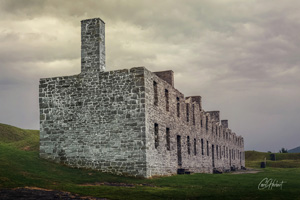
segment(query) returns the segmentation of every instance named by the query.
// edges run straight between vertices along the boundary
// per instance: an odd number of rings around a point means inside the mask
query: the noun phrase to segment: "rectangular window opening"
[[[154,95],[154,105],[156,105],[157,107],[158,103],[158,97],[157,86],[157,82],[153,81]]]
[[[192,104],[192,115],[193,125],[195,125],[195,106],[196,105]]]
[[[187,122],[189,122],[189,105],[190,104],[186,103],[186,112]]]
[[[167,150],[170,150],[170,129],[168,128],[166,128],[166,136],[167,146]]]
[[[197,155],[197,149],[196,144],[197,146],[196,142],[196,139],[194,137],[194,155]]]
[[[207,156],[209,156],[209,142],[207,140]]]
[[[203,139],[201,139],[201,143],[202,155],[204,155],[204,148]]]
[[[190,138],[191,137],[187,136],[187,141],[188,153],[190,156]]]
[[[167,89],[165,89],[165,95],[166,107],[166,111],[169,111],[169,93]]]
[[[179,97],[175,98],[177,99],[177,117],[180,117],[180,101]]]
[[[226,156],[228,160],[228,147],[226,147]]]
[[[155,147],[156,149],[159,145],[159,139],[158,132],[159,130],[158,125],[156,122],[154,125],[154,131],[155,143]]]

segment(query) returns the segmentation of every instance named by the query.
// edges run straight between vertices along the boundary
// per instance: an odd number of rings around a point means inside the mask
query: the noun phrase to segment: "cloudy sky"
[[[175,71],[175,87],[187,96],[201,94],[204,110],[221,110],[221,119],[228,119],[230,128],[239,135],[245,137],[245,149],[276,152],[282,147],[290,149],[300,145],[300,14],[300,0],[199,0],[129,1],[100,0],[96,1],[16,0],[0,0],[0,122],[28,129],[39,129],[38,92],[39,78],[68,75],[80,74],[80,20],[99,17],[106,22],[106,70],[112,70],[144,66],[152,71],[171,70]]]

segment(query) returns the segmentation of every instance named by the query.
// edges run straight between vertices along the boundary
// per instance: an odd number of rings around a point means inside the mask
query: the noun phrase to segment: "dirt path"
[[[232,174],[253,174],[258,173],[263,171],[261,170],[250,168],[245,169],[247,170],[241,170],[232,172]]]

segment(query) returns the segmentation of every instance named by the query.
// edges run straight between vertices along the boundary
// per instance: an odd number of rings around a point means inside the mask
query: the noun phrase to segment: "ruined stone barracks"
[[[72,167],[96,169],[105,172],[110,172],[115,174],[137,176],[146,178],[159,175],[171,175],[183,170],[200,173],[211,173],[215,170],[221,171],[245,167],[244,146],[243,137],[237,135],[228,127],[228,120],[220,120],[220,111],[206,111],[202,108],[200,96],[185,97],[181,92],[174,88],[174,76],[173,71],[152,72],[143,67],[138,67],[113,71],[105,71],[105,23],[98,18],[81,21],[81,73],[77,75],[40,79],[39,92],[40,122],[40,157],[68,165]]]

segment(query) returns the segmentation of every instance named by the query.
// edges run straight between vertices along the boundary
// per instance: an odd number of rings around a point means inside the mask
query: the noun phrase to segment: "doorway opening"
[[[179,135],[177,135],[177,150],[178,162],[178,166],[181,167],[182,166],[182,162],[181,147],[181,136]]]
[[[214,158],[214,145],[212,145],[212,163],[213,169],[215,167]]]

